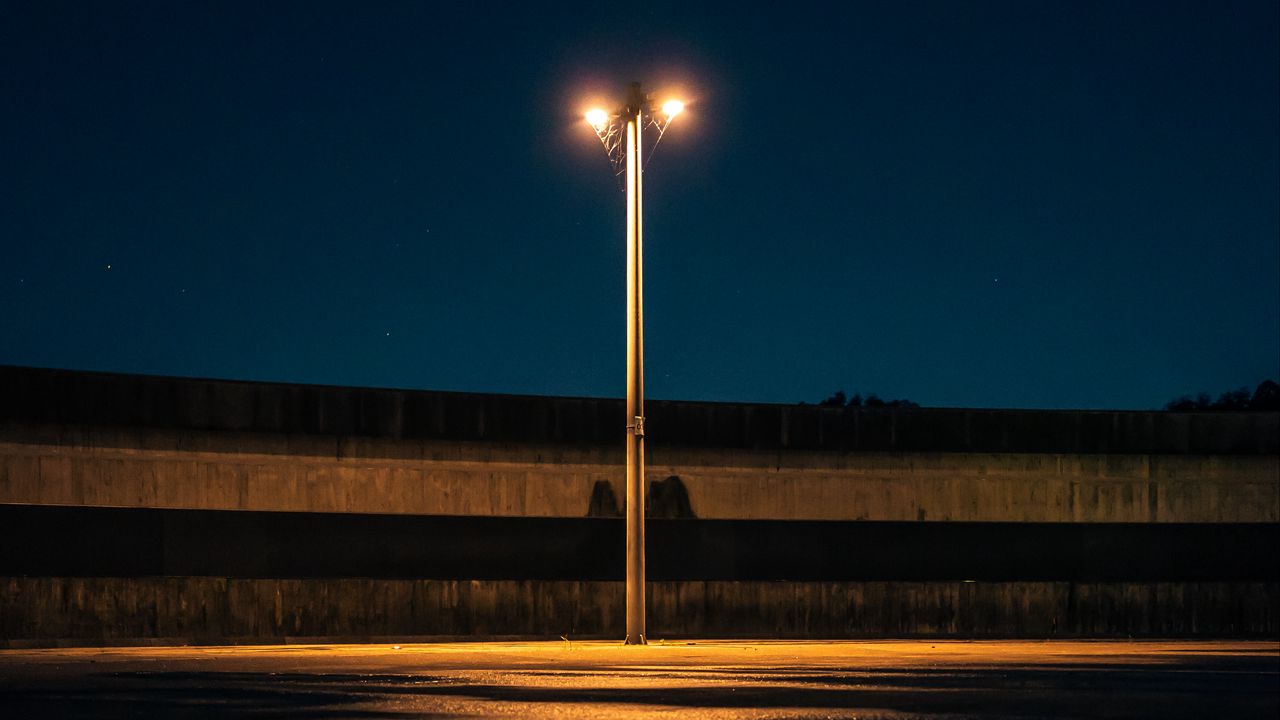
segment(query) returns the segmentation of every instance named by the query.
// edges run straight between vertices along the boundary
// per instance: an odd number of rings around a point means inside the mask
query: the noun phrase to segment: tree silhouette
[[[1252,394],[1244,387],[1223,393],[1214,401],[1208,393],[1200,392],[1193,398],[1189,394],[1173,400],[1166,404],[1165,410],[1180,412],[1203,412],[1207,411],[1226,412],[1261,411],[1280,411],[1280,385],[1271,380],[1263,380]]]
[[[1257,411],[1280,411],[1280,384],[1271,380],[1266,380],[1258,385],[1250,401],[1251,409]]]
[[[833,407],[844,407],[846,404],[846,397],[844,391],[841,390],[836,392],[832,395],[819,403],[820,406]]]
[[[851,397],[846,397],[844,390],[838,390],[817,405],[827,407],[845,407],[852,408],[865,407],[869,408],[902,407],[913,408],[919,405],[906,399],[884,400],[873,394],[869,394],[864,398],[860,393],[856,393]]]

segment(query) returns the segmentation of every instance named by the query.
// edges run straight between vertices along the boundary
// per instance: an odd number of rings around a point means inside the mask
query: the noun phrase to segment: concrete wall
[[[0,425],[0,502],[182,508],[475,515],[581,516],[587,514],[595,482],[607,480],[617,498],[623,497],[622,452],[616,447],[263,434],[237,432],[68,426],[7,421]],[[749,519],[1101,522],[1274,522],[1280,520],[1280,455],[869,452],[793,451],[673,447],[653,444],[646,472],[650,481],[678,475],[687,489],[693,512],[700,518]]]
[[[193,380],[0,367],[0,504],[478,516],[581,517],[600,504],[601,483],[621,499],[623,406],[619,400],[527,397]],[[703,520],[1111,523],[1275,523],[1280,521],[1280,413],[1180,413],[899,409],[848,410],[805,406],[651,402],[648,407],[648,481],[679,476],[693,515]],[[236,639],[300,636],[451,635],[557,635],[566,631],[617,635],[622,585],[608,582],[519,580],[257,579],[226,577],[64,577],[37,574],[0,578],[2,639],[12,642],[115,641],[123,638]],[[954,633],[964,635],[1276,635],[1277,582],[1270,576],[1257,582],[806,582],[655,582],[651,635],[873,636]]]
[[[618,582],[485,580],[249,579],[210,577],[89,578],[0,577],[0,647],[101,644],[268,642],[466,637],[619,638],[624,634],[624,583]],[[1280,596],[1276,583],[856,582],[717,582],[681,581],[648,584],[649,638],[726,637],[822,638],[827,637],[1275,637]]]
[[[122,375],[0,366],[0,418],[21,423],[230,431],[293,435],[477,441],[490,443],[617,446],[623,412],[621,399],[541,397],[311,386]],[[647,441],[658,446],[795,451],[1117,454],[1280,454],[1280,414],[936,409],[927,408],[843,409],[796,405],[648,401],[646,425]]]

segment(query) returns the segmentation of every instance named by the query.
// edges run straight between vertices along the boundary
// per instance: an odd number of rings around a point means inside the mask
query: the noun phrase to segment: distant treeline
[[[1165,405],[1164,410],[1179,412],[1211,412],[1280,411],[1280,384],[1271,380],[1264,380],[1251,394],[1247,387],[1222,393],[1215,401],[1209,393],[1202,392],[1195,396],[1186,395],[1171,401]],[[818,403],[820,407],[881,408],[903,407],[908,408],[919,407],[917,403],[904,399],[885,400],[874,394],[863,395],[856,392],[850,397],[841,389]],[[801,405],[809,404],[802,401]]]
[[[1201,392],[1195,397],[1188,395],[1173,400],[1166,404],[1165,409],[1169,411],[1186,412],[1211,411],[1280,411],[1280,384],[1271,380],[1266,380],[1259,384],[1252,394],[1244,387],[1223,393],[1214,401],[1208,393]]]
[[[827,407],[919,407],[916,403],[906,399],[884,400],[873,394],[869,394],[864,398],[860,393],[856,393],[851,397],[846,397],[845,391],[841,390],[836,392],[817,405]]]

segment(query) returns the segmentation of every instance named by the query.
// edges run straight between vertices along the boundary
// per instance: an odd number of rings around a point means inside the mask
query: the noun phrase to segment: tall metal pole
[[[642,177],[641,138],[646,102],[639,83],[632,83],[626,107],[627,175],[627,338],[628,358],[627,362],[626,541],[626,645],[646,644],[645,627],[644,450],[642,220]]]

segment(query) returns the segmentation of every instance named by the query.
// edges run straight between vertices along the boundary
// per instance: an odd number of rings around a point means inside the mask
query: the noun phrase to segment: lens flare
[[[674,100],[669,100],[662,105],[662,110],[669,118],[673,118],[678,114],[682,112],[684,108],[684,103],[681,101],[672,99]]]
[[[602,129],[608,122],[609,117],[607,112],[601,109],[592,109],[585,114],[586,121],[594,128],[598,130]]]

